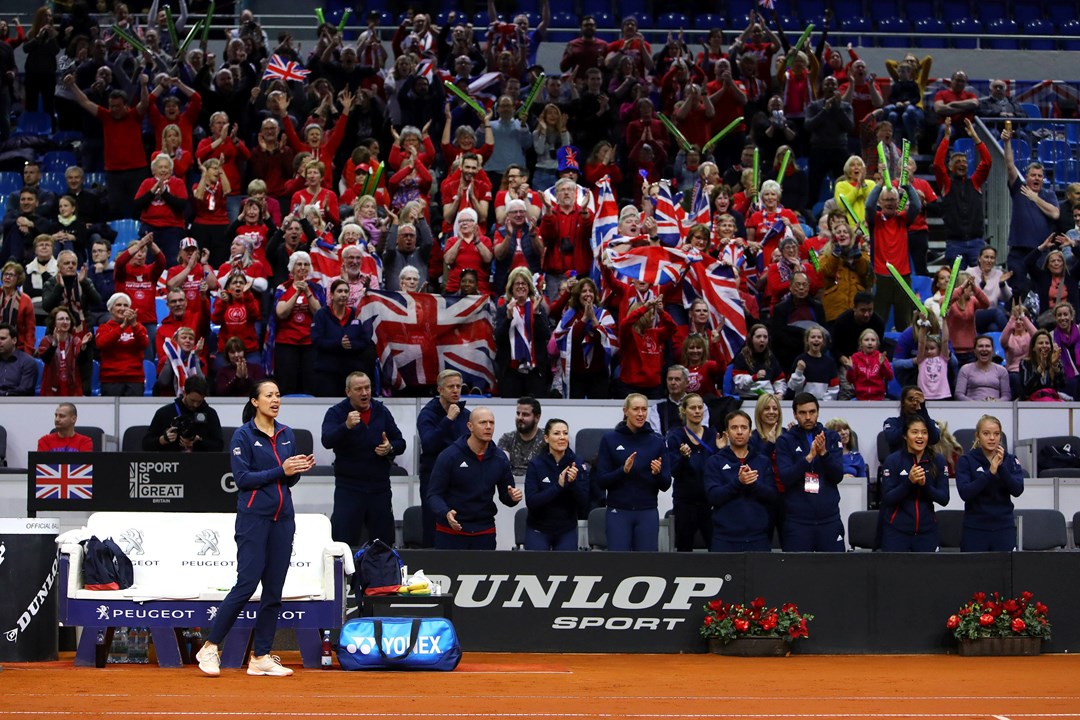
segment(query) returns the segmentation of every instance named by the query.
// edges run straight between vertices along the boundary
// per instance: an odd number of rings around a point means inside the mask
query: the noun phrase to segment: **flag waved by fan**
[[[495,349],[493,325],[493,306],[487,296],[445,297],[428,293],[413,293],[368,291],[360,307],[359,318],[375,341],[381,385],[396,390],[422,385],[434,385],[441,370],[453,369],[461,373],[465,384],[490,391],[495,383],[494,367]]]
[[[704,185],[700,179],[695,184],[693,192],[690,211],[686,218],[686,227],[687,233],[691,227],[701,224],[711,228],[711,212],[708,194],[705,190]]]
[[[658,194],[652,198],[655,207],[654,216],[657,227],[657,237],[661,244],[670,247],[675,247],[681,245],[685,238],[686,230],[684,226],[685,212],[679,203],[682,194],[673,197],[669,180],[662,180],[659,184]]]
[[[726,363],[731,362],[745,343],[747,328],[743,302],[738,293],[738,277],[733,267],[720,262],[713,262],[707,266],[703,263],[697,263],[691,266],[688,275],[689,284],[708,306],[712,326],[720,332],[720,346],[723,356],[719,358],[711,358]]]
[[[298,62],[290,60],[286,61],[281,55],[275,54],[269,60],[266,68],[262,77],[263,80],[270,79],[280,79],[286,81],[302,81],[306,79],[310,71],[304,68]]]
[[[624,252],[609,252],[609,259],[611,267],[618,275],[627,279],[644,282],[652,286],[678,282],[684,277],[688,266],[701,262],[702,256],[695,251],[687,253],[676,248],[659,245],[650,245],[641,247],[634,247]]]
[[[596,183],[598,189],[597,210],[593,220],[591,242],[593,257],[592,279],[599,286],[601,282],[600,264],[602,259],[603,252],[609,242],[616,236],[618,231],[619,209],[614,193],[611,188],[610,177],[606,175]]]

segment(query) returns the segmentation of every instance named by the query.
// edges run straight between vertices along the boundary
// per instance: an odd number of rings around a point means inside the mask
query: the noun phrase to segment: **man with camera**
[[[191,376],[185,382],[182,396],[162,407],[157,411],[142,441],[142,450],[147,451],[178,452],[219,452],[225,449],[220,422],[216,411],[207,404],[205,399],[209,392],[207,380],[201,376]]]

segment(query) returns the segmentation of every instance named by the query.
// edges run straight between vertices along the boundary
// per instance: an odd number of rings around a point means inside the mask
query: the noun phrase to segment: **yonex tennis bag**
[[[364,617],[348,620],[341,629],[337,649],[338,662],[344,670],[423,670],[450,671],[455,669],[461,658],[461,650],[453,624],[444,618]]]

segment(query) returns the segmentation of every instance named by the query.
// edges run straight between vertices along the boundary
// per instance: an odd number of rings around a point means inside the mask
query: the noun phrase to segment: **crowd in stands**
[[[148,15],[120,1],[107,13],[76,0],[66,14],[38,7],[28,28],[0,22],[0,107],[47,114],[52,140],[15,135],[6,112],[0,120],[0,140],[42,151],[77,137],[69,165],[55,168],[36,156],[23,163],[21,183],[7,196],[0,249],[0,394],[88,395],[96,373],[102,395],[179,394],[189,376],[207,376],[213,394],[247,397],[254,381],[273,372],[283,394],[338,395],[353,370],[378,378],[378,342],[359,314],[371,291],[490,297],[495,386],[465,389],[509,397],[667,397],[666,368],[685,367],[688,391],[707,397],[811,394],[820,400],[896,398],[901,385],[917,385],[927,399],[1063,400],[1076,396],[1080,373],[1080,328],[1077,324],[1080,184],[1071,185],[1060,204],[1040,165],[1013,155],[1015,128],[1000,129],[1013,205],[1008,257],[1000,259],[984,239],[983,195],[992,159],[972,125],[975,118],[1021,118],[1024,114],[997,79],[980,99],[957,68],[947,88],[927,97],[932,60],[907,54],[875,73],[853,48],[829,45],[828,26],[795,48],[776,17],[753,12],[732,46],[715,30],[696,48],[675,31],[654,48],[631,16],[608,38],[587,15],[556,68],[536,64],[551,14],[545,0],[537,28],[524,16],[499,18],[492,1],[487,32],[453,15],[440,27],[424,13],[407,13],[396,31],[380,33],[377,13],[357,38],[323,23],[315,46],[302,53],[289,33],[269,31],[247,10],[233,29],[215,25],[209,37],[227,42],[220,59],[199,39],[183,49],[184,13],[174,34],[157,1]],[[946,239],[943,270],[930,275],[927,214],[942,218]],[[657,285],[652,249],[670,248],[685,260],[674,281]],[[918,176],[914,157],[903,167],[905,141],[933,156],[934,183]],[[925,311],[909,301],[905,288],[926,277]],[[974,140],[977,168],[950,144],[961,136]],[[593,239],[608,219],[614,227],[600,246]],[[950,266],[963,259],[949,296]]]

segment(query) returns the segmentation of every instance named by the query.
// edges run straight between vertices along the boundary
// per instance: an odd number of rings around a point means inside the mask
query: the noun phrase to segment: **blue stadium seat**
[[[875,21],[879,23],[884,20],[901,16],[897,6],[899,4],[894,0],[877,0],[870,3],[870,8],[871,18]],[[909,8],[905,6],[904,14],[911,16],[915,15]]]
[[[911,277],[911,285],[912,289],[918,296],[924,300],[929,299],[932,295],[932,278],[913,274]]]
[[[1022,139],[1018,139],[1014,138],[1012,142],[1014,151],[1014,157],[1017,164],[1021,165],[1030,161],[1032,157],[1032,151],[1028,142]]]
[[[661,29],[668,30],[673,30],[686,29],[690,27],[689,18],[683,13],[665,13],[658,16],[656,20],[656,26]]]
[[[148,360],[143,360],[144,374],[144,396],[150,396],[153,394],[153,390],[157,377],[157,372],[155,362]]]
[[[851,33],[868,32],[872,30],[870,22],[865,16],[847,16],[841,22],[841,28],[846,33]],[[856,46],[863,46],[867,44],[866,40],[860,35],[846,37],[846,41],[851,43]]]
[[[982,26],[980,22],[972,18],[963,17],[950,23],[950,28],[952,33],[968,37],[953,37],[953,47],[960,49],[975,49],[977,46],[978,36],[982,34]]]
[[[812,21],[824,16],[827,3],[823,0],[798,0],[797,7],[800,18],[807,22]]]
[[[35,343],[34,347],[37,348],[41,341],[45,336],[47,329],[45,325],[37,325],[35,329]]]
[[[105,176],[104,172],[89,172],[84,174],[84,186],[88,187],[92,187],[95,185],[104,187],[105,183]]]
[[[888,33],[906,33],[910,31],[910,25],[906,20],[896,17],[891,17],[880,20],[877,27],[879,32]],[[911,38],[905,35],[899,35],[892,37],[881,37],[879,40],[881,47],[906,48],[911,46]]]
[[[944,21],[934,18],[926,17],[915,21],[915,38],[920,48],[945,48],[947,43],[945,37],[927,37],[928,34],[942,34],[947,32],[947,27]]]
[[[138,220],[132,219],[121,219],[108,222],[110,226],[117,234],[114,244],[121,248],[126,247],[128,242],[139,239],[139,230],[140,224]]]
[[[936,18],[936,14],[933,2],[926,0],[913,0],[903,4],[903,14],[910,18]]]
[[[169,316],[169,309],[167,303],[166,298],[162,297],[155,298],[156,315],[159,323]]]
[[[58,172],[62,174],[70,167],[77,164],[77,158],[75,153],[67,151],[51,151],[44,154],[41,160],[41,168],[43,172]]]
[[[63,172],[43,172],[41,179],[41,186],[53,193],[59,195],[66,193],[67,189],[67,183]]]
[[[635,17],[638,21],[639,29],[646,29],[651,23],[651,17],[648,12],[646,0],[622,0],[616,3],[616,13],[621,19],[629,17]]]
[[[835,18],[840,21],[841,25],[846,26],[847,21],[855,17],[864,18],[864,10],[862,0],[833,0],[832,5]]]
[[[1013,18],[1025,28],[1025,32],[1029,32],[1029,24],[1035,21],[1044,22],[1041,3],[1035,2],[1027,2],[1023,0],[1017,0],[1012,3],[1012,10]]]
[[[1003,359],[1004,359],[1004,352],[1000,342],[1001,332],[987,332],[986,335],[992,340],[995,354]]]
[[[48,113],[35,111],[27,111],[22,113],[19,117],[13,134],[18,135],[38,135],[49,136],[52,132],[52,121],[51,117]]]
[[[556,12],[552,14],[550,26],[554,28],[575,28],[580,27],[580,22],[576,16],[568,12]],[[554,42],[569,42],[578,34],[577,31],[567,30],[548,32],[550,40]]]
[[[706,13],[694,16],[693,24],[695,29],[708,31],[714,28],[723,28],[725,24],[723,17],[719,15]]]
[[[1055,165],[1058,161],[1071,159],[1071,149],[1068,143],[1064,140],[1046,139],[1039,142],[1037,146],[1037,159],[1041,162],[1050,165]]]
[[[43,359],[35,358],[36,367],[37,367],[35,390],[35,395],[40,397],[43,377],[44,365]]]
[[[1054,169],[1054,178],[1056,183],[1060,185],[1064,185],[1077,182],[1080,182],[1080,161],[1070,159],[1057,162]]]
[[[738,394],[735,390],[733,379],[733,365],[729,364],[724,373],[722,384],[722,391],[724,395],[736,397]]]
[[[977,18],[986,26],[997,20],[1008,18],[1004,2],[997,0],[982,0],[976,3]]]
[[[11,171],[0,172],[0,202],[6,202],[6,196],[19,190],[23,187],[22,173]]]
[[[584,0],[582,8],[584,15],[591,15],[595,16],[600,13],[605,13],[610,15],[613,9],[613,4],[611,0]]]
[[[941,5],[942,13],[942,17],[946,22],[950,23],[954,21],[966,18],[970,16],[970,8],[968,2],[957,2],[943,2]]]
[[[1060,25],[1072,21],[1076,16],[1076,9],[1074,3],[1062,2],[1048,2],[1047,12],[1049,19]]]
[[[1021,26],[1025,35],[1036,36],[1055,36],[1055,29],[1053,24],[1049,21],[1041,19],[1033,19],[1025,21],[1017,17],[1016,20]],[[1030,50],[1054,50],[1057,46],[1056,40],[1052,37],[1025,39],[1023,43],[1024,48]]]
[[[1062,50],[1073,51],[1080,50],[1080,19],[1072,19],[1062,22],[1058,22],[1059,34],[1067,37],[1062,42]]]
[[[1042,113],[1040,107],[1034,103],[1020,103],[1021,109],[1026,113],[1029,118],[1042,118]]]
[[[1065,124],[1066,141],[1071,145],[1080,145],[1080,124],[1076,123]]]
[[[998,18],[986,24],[987,34],[991,36],[987,38],[987,46],[992,49],[1011,50],[1019,49],[1020,45],[1020,40],[1016,38],[993,37],[996,35],[1014,35],[1019,33],[1019,28],[1016,22],[1007,18]]]
[[[58,131],[53,134],[52,140],[60,147],[72,147],[74,143],[83,141],[84,137],[83,133],[79,131]]]
[[[91,387],[91,396],[101,396],[100,377],[100,362],[96,360],[92,360]]]
[[[750,10],[758,8],[757,0],[731,0],[726,3],[727,7],[727,16],[731,22],[733,30],[737,30],[741,32],[746,26]]]

